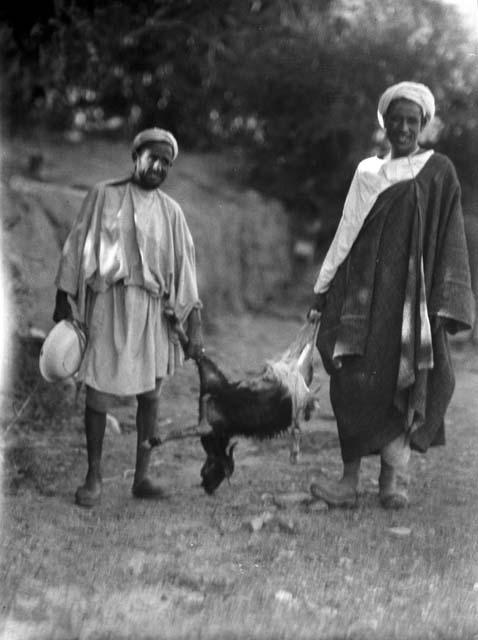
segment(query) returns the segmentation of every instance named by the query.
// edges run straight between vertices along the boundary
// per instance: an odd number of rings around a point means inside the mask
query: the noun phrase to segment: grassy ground
[[[154,453],[154,472],[163,482],[168,498],[154,503],[133,500],[130,490],[135,442],[134,405],[119,407],[115,414],[121,420],[123,435],[107,433],[104,454],[104,496],[102,506],[88,511],[75,507],[72,495],[86,468],[80,402],[75,406],[71,390],[39,386],[40,397],[28,406],[22,422],[10,432],[17,432],[16,448],[10,450],[4,483],[0,572],[1,638],[7,640],[67,640],[92,638],[229,639],[406,639],[469,640],[478,638],[478,491],[476,481],[478,465],[478,353],[455,341],[453,353],[458,385],[448,415],[448,444],[423,456],[412,455],[411,505],[407,511],[392,513],[380,509],[377,497],[377,459],[367,459],[363,467],[360,503],[357,510],[326,510],[321,503],[276,506],[282,493],[306,491],[319,468],[334,475],[340,468],[338,443],[327,397],[327,379],[322,370],[321,411],[304,429],[302,461],[296,466],[290,465],[286,438],[266,443],[239,440],[231,485],[224,483],[211,498],[199,487],[199,470],[205,456],[197,440],[168,443]],[[209,353],[232,379],[258,370],[265,359],[279,354],[299,329],[297,321],[247,316],[224,319],[207,341]],[[162,408],[163,429],[195,422],[198,384],[194,367],[190,364],[165,387]]]

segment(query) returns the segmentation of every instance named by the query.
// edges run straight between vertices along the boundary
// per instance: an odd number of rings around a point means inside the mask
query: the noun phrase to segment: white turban
[[[173,160],[175,160],[178,154],[178,145],[176,139],[169,131],[156,127],[154,128],[146,129],[137,134],[133,141],[133,151],[135,151],[142,145],[148,142],[161,142],[169,144],[172,148],[173,152]]]
[[[377,116],[380,126],[384,129],[384,117],[392,101],[399,99],[404,99],[412,101],[419,105],[425,118],[427,124],[433,119],[435,112],[435,102],[434,97],[429,88],[423,84],[414,82],[405,81],[391,86],[383,93],[379,100],[378,107]]]

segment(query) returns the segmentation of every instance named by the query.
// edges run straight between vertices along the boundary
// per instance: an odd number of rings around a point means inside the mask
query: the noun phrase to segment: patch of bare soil
[[[82,427],[82,391],[76,400],[74,388],[42,384],[8,435],[4,483],[0,572],[1,638],[6,640],[96,638],[235,638],[470,639],[478,637],[477,451],[478,357],[465,343],[454,341],[453,350],[458,384],[448,416],[448,445],[412,459],[411,506],[404,512],[385,512],[379,507],[377,496],[377,459],[365,460],[359,508],[350,511],[330,510],[307,500],[309,484],[320,468],[331,474],[340,472],[340,456],[334,421],[330,419],[327,378],[318,362],[317,373],[322,382],[320,411],[304,428],[301,458],[298,465],[290,465],[288,438],[262,442],[239,439],[231,484],[224,482],[213,496],[207,496],[199,485],[199,470],[206,455],[196,439],[167,443],[155,450],[152,469],[163,484],[168,498],[158,502],[137,501],[130,494],[135,444],[134,403],[125,404],[114,411],[123,433],[107,432],[104,450],[104,495],[100,508],[83,510],[73,504],[73,494],[86,469],[86,455]],[[257,372],[268,358],[276,356],[290,343],[300,326],[298,321],[249,315],[222,317],[206,340],[209,354],[232,380]],[[165,386],[159,432],[195,422],[197,409],[198,380],[194,366],[190,362]],[[36,384],[36,371],[28,385]]]
[[[322,382],[320,411],[303,428],[302,453],[298,465],[290,465],[288,438],[260,442],[238,438],[232,482],[224,482],[212,497],[203,493],[199,472],[205,456],[198,439],[168,442],[153,451],[153,472],[163,484],[167,497],[159,502],[136,501],[130,493],[136,443],[134,402],[125,402],[113,411],[122,431],[107,430],[103,458],[104,493],[101,507],[87,510],[76,507],[72,497],[87,468],[82,420],[84,392],[73,384],[49,385],[40,378],[37,365],[40,341],[25,335],[10,354],[10,397],[3,404],[3,477],[0,576],[0,639],[5,640],[84,640],[92,638],[228,639],[473,640],[478,639],[478,541],[477,532],[478,406],[478,352],[461,339],[452,342],[458,384],[447,418],[448,445],[411,458],[411,506],[403,512],[386,512],[379,507],[377,494],[378,460],[364,460],[359,507],[354,510],[331,510],[309,499],[309,485],[319,471],[338,475],[341,467],[338,440],[328,398],[328,379],[317,361],[317,376]],[[70,187],[81,188],[116,174],[113,168],[123,167],[124,146],[95,144],[81,149],[67,145],[47,147],[42,179],[69,187],[59,194],[48,191],[41,203],[27,194],[4,207],[15,300],[20,301],[19,326],[50,326],[54,292],[52,281],[59,245],[78,203]],[[276,315],[225,315],[213,301],[206,346],[209,354],[232,380],[257,373],[267,359],[279,355],[295,337],[306,310],[304,302],[293,302],[288,292],[286,305],[276,301]],[[171,185],[181,201],[199,203],[194,219],[198,236],[205,240],[201,256],[210,256],[210,274],[203,277],[212,286],[223,273],[206,241],[218,241],[207,229],[249,207],[252,218],[270,206],[249,194],[244,201],[230,187],[216,158],[182,157]],[[196,423],[199,380],[194,364],[188,363],[164,388],[158,433]],[[249,281],[236,279],[236,288],[251,283],[269,267],[259,261],[248,266]],[[221,289],[222,310],[234,308],[233,300]],[[265,251],[279,263],[272,248]],[[233,273],[223,287],[229,291]],[[241,238],[250,245],[250,235]]]

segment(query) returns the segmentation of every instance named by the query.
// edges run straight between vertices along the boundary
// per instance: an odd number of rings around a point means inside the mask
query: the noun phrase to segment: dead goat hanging
[[[278,359],[267,362],[262,372],[252,378],[231,382],[211,359],[203,353],[196,361],[200,381],[199,400],[199,424],[192,429],[176,432],[164,438],[152,437],[144,446],[156,446],[170,439],[199,435],[207,457],[201,469],[202,486],[208,494],[212,494],[225,478],[229,479],[235,469],[233,453],[236,443],[229,444],[233,437],[255,438],[265,440],[291,431],[291,462],[297,462],[300,449],[300,419],[308,420],[316,403],[317,386],[313,391],[310,387],[313,377],[313,358],[319,322],[305,324],[299,331],[291,345]],[[167,307],[165,312],[183,347],[187,347],[188,339],[172,310]]]

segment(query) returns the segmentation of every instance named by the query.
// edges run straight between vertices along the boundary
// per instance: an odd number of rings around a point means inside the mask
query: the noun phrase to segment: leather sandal
[[[91,490],[85,485],[79,486],[75,494],[75,503],[79,506],[90,508],[96,506],[101,503],[101,499],[102,487],[100,482]]]
[[[347,483],[334,481],[324,477],[322,477],[310,486],[310,490],[313,496],[326,502],[330,507],[353,508],[357,506],[357,490]]]
[[[408,487],[408,477],[401,474],[391,465],[382,460],[381,463],[381,470],[379,480],[379,498],[381,506],[386,509],[393,510],[399,510],[407,507],[409,503],[407,485]]]
[[[409,503],[407,491],[401,490],[396,489],[393,493],[380,493],[379,496],[380,502],[383,508],[390,510],[399,510],[407,507]]]
[[[132,487],[132,493],[135,498],[144,499],[160,499],[166,497],[165,493],[161,486],[155,483],[147,477],[138,482],[135,482]]]

